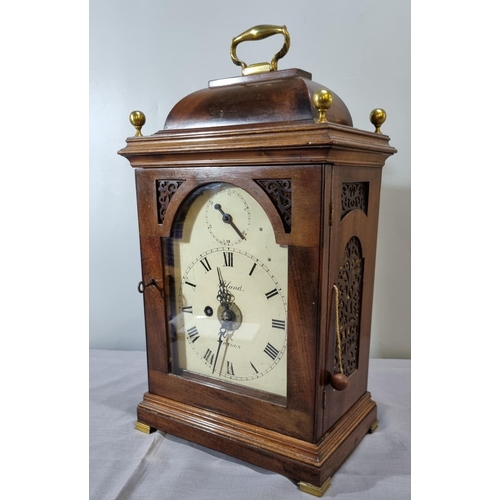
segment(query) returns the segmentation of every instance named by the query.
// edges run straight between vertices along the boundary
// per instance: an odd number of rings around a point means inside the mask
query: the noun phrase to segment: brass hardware
[[[376,128],[375,133],[382,134],[381,130],[380,130],[382,125],[385,121],[387,116],[386,111],[380,108],[376,108],[371,112],[370,116],[370,120],[371,122],[375,127]]]
[[[136,420],[135,425],[136,430],[143,432],[147,434],[152,434],[150,433],[155,432],[155,429],[146,424],[143,423]]]
[[[298,486],[301,491],[311,494],[318,497],[322,497],[326,490],[327,490],[331,483],[332,478],[330,476],[323,484],[320,488],[309,483],[303,482],[302,481],[298,483]]]
[[[141,130],[146,121],[146,118],[144,114],[140,111],[136,110],[136,111],[131,112],[129,116],[130,123],[135,127],[136,131],[134,138],[135,137],[141,137],[143,136]]]
[[[251,74],[275,71],[277,70],[277,61],[285,56],[290,47],[290,36],[286,26],[266,25],[259,25],[251,28],[232,39],[230,50],[230,55],[234,64],[242,67],[242,75],[246,76]],[[236,54],[236,48],[239,43],[246,41],[254,41],[263,39],[276,34],[282,34],[285,39],[283,47],[273,58],[270,63],[257,63],[248,65],[239,59]]]
[[[333,95],[328,90],[324,89],[320,89],[314,93],[313,98],[313,103],[319,113],[317,123],[323,123],[327,122],[326,113],[333,103]]]
[[[369,432],[371,434],[376,430],[379,424],[379,422],[380,421],[376,420],[369,429],[368,433]]]

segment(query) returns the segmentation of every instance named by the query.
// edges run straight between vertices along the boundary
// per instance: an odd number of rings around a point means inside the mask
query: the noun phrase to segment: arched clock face
[[[192,373],[244,387],[286,396],[287,297],[287,265],[288,249],[276,244],[273,228],[265,212],[256,200],[243,189],[227,184],[209,184],[194,193],[178,216],[182,236],[170,240],[175,263],[173,267],[175,275],[171,307],[175,312],[173,323],[176,333],[172,344],[174,355],[174,371],[180,374]]]

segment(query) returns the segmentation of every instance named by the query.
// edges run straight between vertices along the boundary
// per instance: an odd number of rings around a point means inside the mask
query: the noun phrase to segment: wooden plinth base
[[[305,484],[317,489],[319,496],[325,491],[333,474],[352,451],[376,421],[377,406],[371,399],[371,395],[367,392],[344,415],[319,443],[314,444],[229,418],[215,413],[147,393],[137,409],[138,421],[148,426],[188,440],[283,475],[298,483]]]

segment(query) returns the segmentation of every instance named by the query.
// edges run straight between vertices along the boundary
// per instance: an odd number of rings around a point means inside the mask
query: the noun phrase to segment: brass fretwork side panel
[[[158,221],[159,224],[163,224],[163,223],[168,205],[172,197],[176,192],[179,187],[184,181],[182,180],[156,180],[157,199]]]
[[[363,263],[362,250],[360,240],[356,237],[352,237],[346,245],[344,255],[343,261],[339,269],[337,285],[339,293],[339,327],[341,342],[342,372],[348,377],[357,369],[358,363],[361,306],[363,275]],[[338,353],[335,357],[335,373],[341,372],[338,356]]]
[[[361,182],[357,183],[342,183],[341,204],[341,220],[350,212],[356,210],[360,210],[367,214],[369,183],[367,182]]]
[[[291,190],[291,179],[273,179],[269,180],[255,180],[264,190],[272,201],[279,213],[286,233],[290,233],[291,229],[291,211],[292,207]]]

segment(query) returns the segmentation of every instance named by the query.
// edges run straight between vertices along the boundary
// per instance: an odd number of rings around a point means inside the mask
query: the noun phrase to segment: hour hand
[[[219,286],[220,288],[224,287],[224,281],[222,275],[222,273],[219,267],[217,267],[217,271],[219,280]]]
[[[232,295],[230,293],[227,288],[227,284],[224,282],[220,268],[218,266],[217,270],[219,279],[219,290],[217,295],[217,299],[220,303],[223,308],[227,309],[231,302]]]
[[[243,235],[234,223],[230,214],[224,212],[220,204],[216,204],[215,203],[214,208],[221,213],[223,222],[229,224],[235,231],[241,239],[245,239],[244,235]]]

